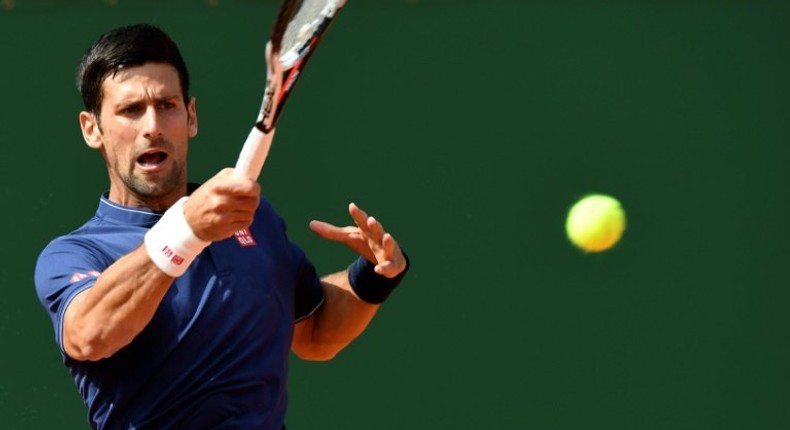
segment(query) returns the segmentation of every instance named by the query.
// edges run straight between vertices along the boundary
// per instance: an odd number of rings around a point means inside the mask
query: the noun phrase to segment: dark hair
[[[104,33],[87,51],[79,64],[77,76],[77,87],[81,94],[85,109],[99,116],[103,99],[102,84],[105,78],[126,67],[140,66],[146,63],[162,63],[171,65],[177,70],[180,80],[180,84],[185,104],[189,101],[189,78],[186,65],[175,42],[160,28],[147,24],[136,24],[118,28]]]

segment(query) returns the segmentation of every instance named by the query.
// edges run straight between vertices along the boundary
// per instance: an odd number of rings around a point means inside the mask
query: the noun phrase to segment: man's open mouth
[[[137,158],[137,164],[145,168],[154,168],[162,164],[166,159],[168,155],[164,152],[158,151],[151,151],[145,153],[141,155]]]

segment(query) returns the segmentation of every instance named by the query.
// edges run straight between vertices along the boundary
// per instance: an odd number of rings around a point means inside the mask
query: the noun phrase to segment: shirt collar
[[[122,223],[129,224],[152,224],[158,221],[162,217],[163,213],[153,211],[147,208],[133,207],[125,206],[109,200],[109,192],[105,192],[101,196],[98,208],[96,214],[97,217]],[[189,182],[187,185],[187,194],[189,195],[202,184]]]
[[[109,200],[108,193],[102,194],[96,214],[97,217],[126,224],[150,224],[154,223],[160,219],[163,214],[154,212],[147,208],[143,208],[124,206]]]

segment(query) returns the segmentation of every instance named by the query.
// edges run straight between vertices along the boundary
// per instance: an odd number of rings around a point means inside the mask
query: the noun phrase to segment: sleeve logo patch
[[[101,273],[97,271],[89,271],[87,272],[77,272],[73,274],[69,282],[73,283],[92,277],[98,277]]]

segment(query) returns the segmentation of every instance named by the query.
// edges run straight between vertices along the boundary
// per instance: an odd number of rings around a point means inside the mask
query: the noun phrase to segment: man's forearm
[[[161,271],[152,261],[145,249],[141,246],[117,261],[101,274],[94,285],[81,293],[72,300],[64,314],[63,335],[63,346],[67,354],[74,359],[93,361],[110,356],[133,340],[149,323],[174,279]]]
[[[293,346],[294,352],[303,359],[312,360],[327,360],[332,358],[361,334],[365,329],[377,312],[379,305],[367,303],[356,296],[348,282],[348,274],[345,270],[322,278],[325,296],[325,302],[313,316],[296,325]]]

